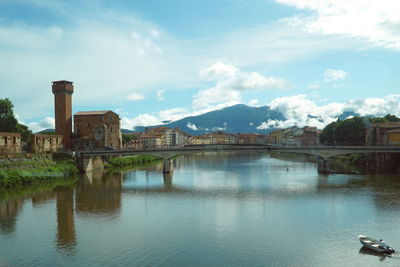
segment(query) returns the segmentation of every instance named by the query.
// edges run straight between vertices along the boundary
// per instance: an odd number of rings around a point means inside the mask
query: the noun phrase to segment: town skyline
[[[392,29],[399,22],[394,13],[398,4],[392,1],[384,1],[377,5],[372,1],[366,1],[363,8],[357,3],[341,3],[326,0],[323,5],[304,0],[250,1],[205,1],[201,3],[185,3],[178,1],[144,3],[123,1],[107,4],[103,1],[75,1],[71,3],[26,0],[18,1],[0,1],[2,25],[0,31],[1,57],[5,60],[0,63],[2,85],[0,89],[2,97],[13,101],[19,120],[35,131],[54,127],[53,100],[49,90],[52,81],[62,79],[73,81],[76,87],[73,113],[83,110],[112,110],[122,117],[122,128],[156,125],[165,120],[175,120],[240,103],[252,106],[268,106],[283,113],[287,119],[286,126],[317,126],[308,118],[316,117],[325,125],[331,122],[344,111],[353,111],[362,115],[383,116],[387,114],[400,115],[398,88],[399,84],[394,70],[398,68],[400,43],[398,34]]]

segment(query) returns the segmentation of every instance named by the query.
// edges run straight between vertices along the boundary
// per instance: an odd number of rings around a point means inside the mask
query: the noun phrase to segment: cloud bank
[[[257,127],[258,129],[279,128],[286,128],[294,126],[302,127],[307,126],[314,126],[320,129],[324,128],[328,124],[337,120],[338,117],[345,112],[353,112],[362,116],[384,116],[388,114],[396,115],[400,117],[400,105],[398,104],[400,100],[400,95],[390,95],[383,98],[371,98],[351,100],[344,103],[331,103],[324,105],[318,105],[307,97],[306,95],[293,95],[295,96],[282,97],[274,99],[270,104],[271,109],[281,112],[287,120],[283,121],[273,120],[268,120]]]
[[[383,0],[379,1],[373,0],[348,0],[344,1],[332,0],[275,0],[276,2],[297,8],[301,10],[311,11],[312,15],[300,15],[286,20],[292,25],[296,25],[309,32],[331,35],[340,35],[349,37],[362,38],[366,40],[373,45],[390,49],[400,52],[400,37],[399,33],[400,25],[400,16],[397,14],[400,9],[400,2],[396,0]]]
[[[214,82],[215,85],[207,89],[199,91],[193,98],[192,105],[194,109],[203,109],[215,104],[230,101],[242,101],[242,92],[257,91],[262,91],[274,89],[286,89],[290,87],[290,83],[284,79],[273,77],[268,77],[256,72],[248,72],[242,71],[232,65],[221,62],[218,62],[200,70],[200,76],[203,80]]]

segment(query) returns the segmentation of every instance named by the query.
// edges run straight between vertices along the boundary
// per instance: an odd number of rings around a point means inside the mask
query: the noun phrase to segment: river
[[[316,164],[303,159],[258,152],[209,152],[179,157],[174,160],[174,172],[169,175],[162,175],[162,163],[107,175],[96,173],[80,178],[75,186],[59,186],[52,189],[3,194],[0,199],[0,266],[380,266],[400,266],[400,254],[389,257],[383,257],[361,249],[357,236],[363,234],[384,239],[392,247],[400,249],[400,176],[382,175],[318,175]]]

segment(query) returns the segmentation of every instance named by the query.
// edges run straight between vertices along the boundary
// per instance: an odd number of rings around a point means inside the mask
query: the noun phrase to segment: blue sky
[[[311,125],[322,127],[333,120],[344,111],[352,110],[364,115],[400,114],[399,100],[400,38],[400,18],[396,12],[400,7],[400,2],[393,0],[336,1],[298,0],[209,0],[199,1],[177,0],[117,1],[83,0],[60,1],[48,0],[0,0],[0,98],[8,97],[13,101],[19,120],[27,124],[35,131],[54,126],[53,98],[50,81],[64,79],[74,81],[75,91],[73,97],[74,111],[111,109],[120,114],[123,127],[132,129],[137,125],[153,125],[165,120],[174,120],[239,103],[255,106],[269,106],[284,113],[288,120],[284,122],[267,122],[259,127],[279,127]]]

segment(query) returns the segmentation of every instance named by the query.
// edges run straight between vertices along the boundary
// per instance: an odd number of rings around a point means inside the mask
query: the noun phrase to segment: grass
[[[52,180],[56,178],[63,178],[74,177],[78,174],[78,170],[75,165],[74,161],[71,159],[66,160],[58,161],[53,161],[47,160],[31,162],[31,161],[24,162],[20,162],[13,164],[8,164],[7,168],[0,169],[0,188],[8,188],[20,185],[31,184],[38,182]]]
[[[118,158],[111,158],[105,166],[106,170],[115,167],[120,168],[126,166],[139,165],[147,163],[154,161],[158,161],[162,159],[161,158],[153,156],[149,156],[143,155],[145,156],[134,156]]]

